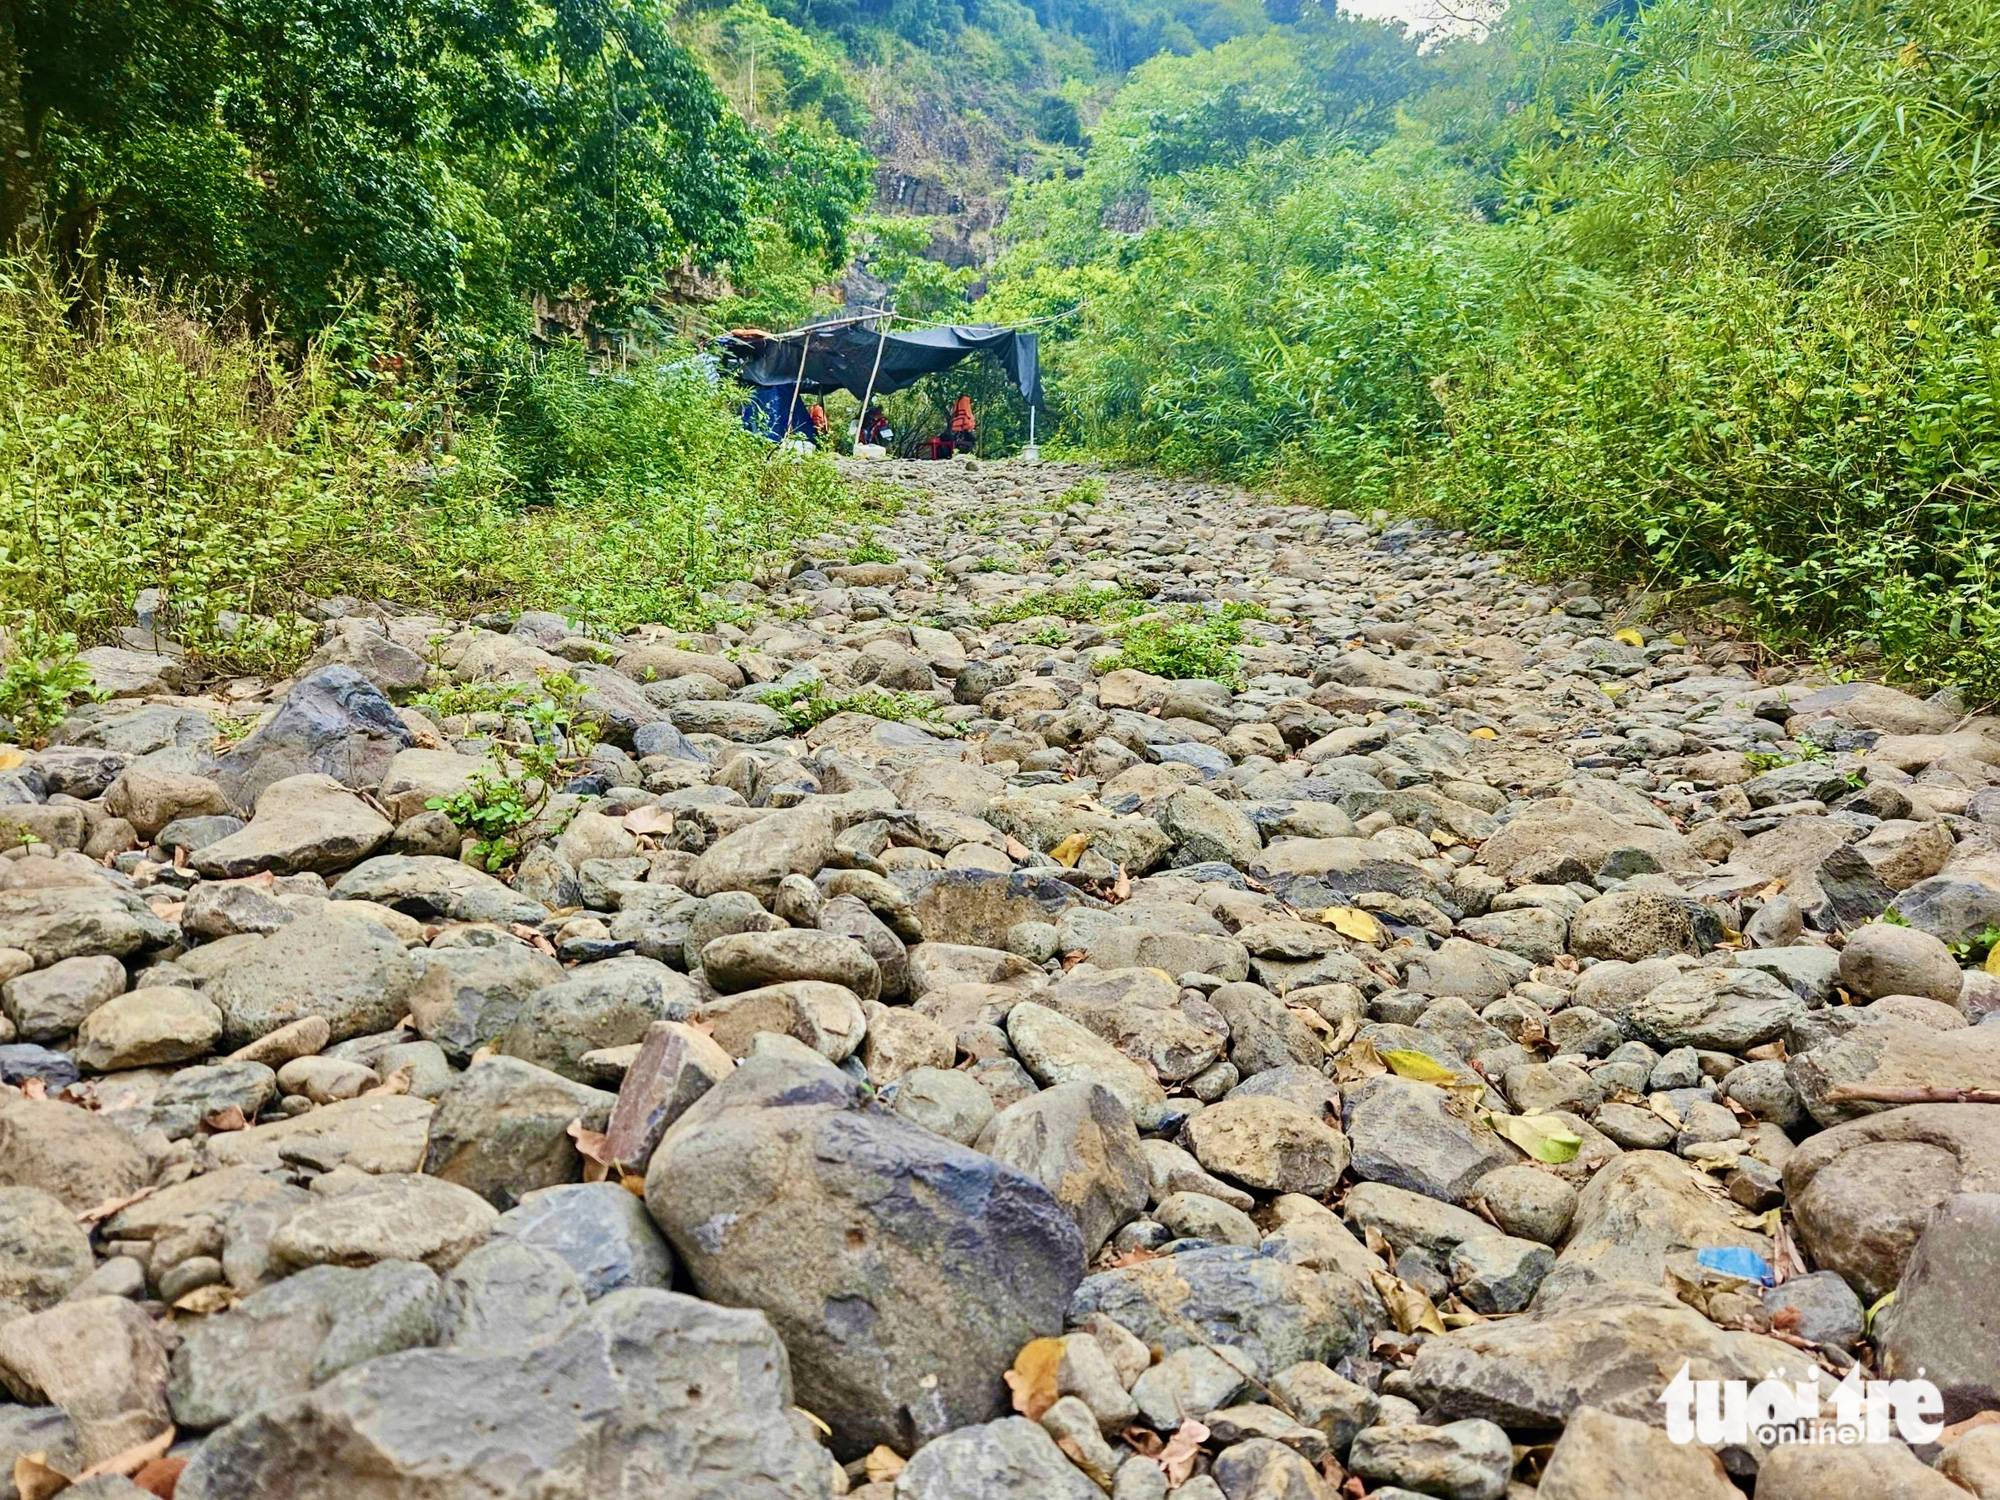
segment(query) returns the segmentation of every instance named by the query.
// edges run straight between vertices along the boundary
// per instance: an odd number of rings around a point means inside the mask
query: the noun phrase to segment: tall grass
[[[441,378],[392,378],[378,361],[283,345],[252,330],[192,314],[153,291],[113,279],[100,302],[87,307],[62,294],[36,265],[0,262],[0,607],[97,643],[131,622],[139,590],[161,590],[165,630],[214,667],[269,668],[294,661],[311,642],[302,613],[315,597],[349,592],[447,611],[503,606],[552,608],[607,629],[652,619],[693,624],[713,613],[703,594],[750,571],[760,553],[822,528],[829,516],[857,505],[824,462],[779,457],[737,423],[732,396],[686,348],[595,375],[579,351],[561,351],[482,381],[472,403]]]

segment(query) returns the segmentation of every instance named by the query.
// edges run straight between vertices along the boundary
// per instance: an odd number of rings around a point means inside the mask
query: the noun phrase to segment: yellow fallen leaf
[[[1089,836],[1084,833],[1077,833],[1066,837],[1049,851],[1050,856],[1065,868],[1073,868],[1089,846]]]
[[[1061,1339],[1044,1337],[1032,1340],[1020,1350],[1012,1368],[1005,1372],[1004,1379],[1012,1394],[1012,1403],[1016,1411],[1032,1421],[1038,1421],[1058,1399],[1057,1378],[1063,1352]]]
[[[1583,1141],[1553,1116],[1515,1115],[1488,1112],[1485,1118],[1491,1128],[1537,1160],[1549,1164],[1560,1164],[1575,1160]]]
[[[1614,699],[1624,694],[1628,688],[1625,684],[1600,684],[1600,691],[1606,696]]]
[[[1892,1289],[1866,1309],[1864,1317],[1864,1333],[1872,1333],[1873,1325],[1880,1313],[1894,1304],[1897,1294],[1896,1290]]]
[[[2000,975],[2000,944],[1996,944],[1989,952],[1984,965],[1985,972],[1996,975]]]
[[[1645,639],[1640,631],[1632,627],[1626,627],[1614,632],[1613,639],[1619,642],[1635,648],[1644,647]]]
[[[1331,926],[1340,934],[1353,940],[1380,947],[1385,945],[1387,937],[1384,927],[1374,915],[1358,907],[1332,906],[1317,912],[1317,920],[1323,924]]]
[[[1471,738],[1489,741],[1497,740],[1497,731],[1490,727],[1480,726],[1470,731]]]
[[[1460,1081],[1456,1073],[1422,1052],[1411,1049],[1377,1049],[1381,1059],[1397,1076],[1411,1080],[1443,1085],[1454,1085]]]
[[[9,771],[14,770],[25,764],[28,758],[27,753],[18,749],[11,748],[0,751],[0,771]]]
[[[1676,632],[1670,634],[1665,638],[1669,644],[1679,647],[1685,647],[1688,643],[1684,634]]]

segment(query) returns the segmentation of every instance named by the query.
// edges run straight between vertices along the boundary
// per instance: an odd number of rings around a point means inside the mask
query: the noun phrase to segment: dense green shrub
[[[1987,101],[2000,50],[2000,11],[1988,0],[1916,3],[1662,0],[1644,9],[1519,0],[1485,41],[1450,42],[1423,60],[1430,76],[1383,145],[1347,125],[1270,126],[1284,91],[1264,90],[1264,122],[1236,165],[1179,166],[1169,148],[1185,134],[1160,99],[1243,86],[1249,56],[1278,58],[1261,76],[1281,80],[1288,33],[1145,67],[1108,111],[1084,174],[1025,192],[991,300],[996,311],[1035,314],[1084,303],[1044,341],[1061,442],[1119,459],[1270,483],[1332,504],[1430,509],[1515,545],[1549,568],[1600,570],[1664,589],[1726,590],[1745,600],[1769,635],[1801,651],[1878,644],[1893,671],[2000,699],[2000,602],[1993,590],[2000,524],[2000,310],[1987,170],[2000,130]]]
[[[349,591],[447,610],[499,604],[557,609],[607,629],[651,619],[694,624],[716,612],[703,593],[749,572],[759,556],[857,506],[826,462],[781,455],[739,425],[733,394],[685,347],[600,375],[574,350],[560,350],[498,383],[469,411],[449,389],[335,362],[320,343],[299,350],[198,318],[113,276],[95,313],[82,320],[30,263],[0,263],[0,602],[93,643],[129,622],[138,590],[161,589],[165,629],[215,665],[278,666],[297,659],[311,640],[295,613],[313,596]],[[449,414],[452,451],[439,452]]]

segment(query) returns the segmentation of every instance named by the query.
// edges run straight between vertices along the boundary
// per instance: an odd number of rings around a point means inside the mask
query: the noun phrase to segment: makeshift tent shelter
[[[903,389],[925,375],[948,369],[975,353],[993,353],[1032,408],[1041,405],[1037,334],[995,325],[957,325],[890,331],[887,315],[864,315],[779,334],[735,333],[717,343],[740,362],[735,374],[746,383],[762,388],[781,387],[815,395],[842,388],[861,400]]]
[[[891,332],[892,314],[866,313],[777,334],[741,329],[715,341],[717,350],[734,364],[737,377],[754,388],[745,410],[746,424],[770,437],[783,438],[807,428],[805,398],[843,388],[860,400],[865,411],[876,395],[904,389],[925,375],[949,369],[974,353],[993,353],[1030,406],[1031,448],[1035,408],[1041,403],[1037,335],[1026,330],[990,325],[953,325]]]

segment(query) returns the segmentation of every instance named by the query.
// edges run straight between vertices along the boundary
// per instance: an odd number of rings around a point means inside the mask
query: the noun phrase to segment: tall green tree
[[[73,281],[106,263],[180,283],[214,284],[295,330],[311,329],[348,302],[394,293],[429,320],[450,325],[504,323],[528,292],[581,296],[603,304],[642,294],[677,265],[720,266],[751,254],[753,223],[774,225],[814,255],[840,256],[848,222],[867,192],[865,161],[856,149],[754,131],[731,110],[692,55],[671,36],[661,0],[204,0],[0,0],[0,134],[16,142],[1,180],[0,227],[9,240],[36,239]]]

